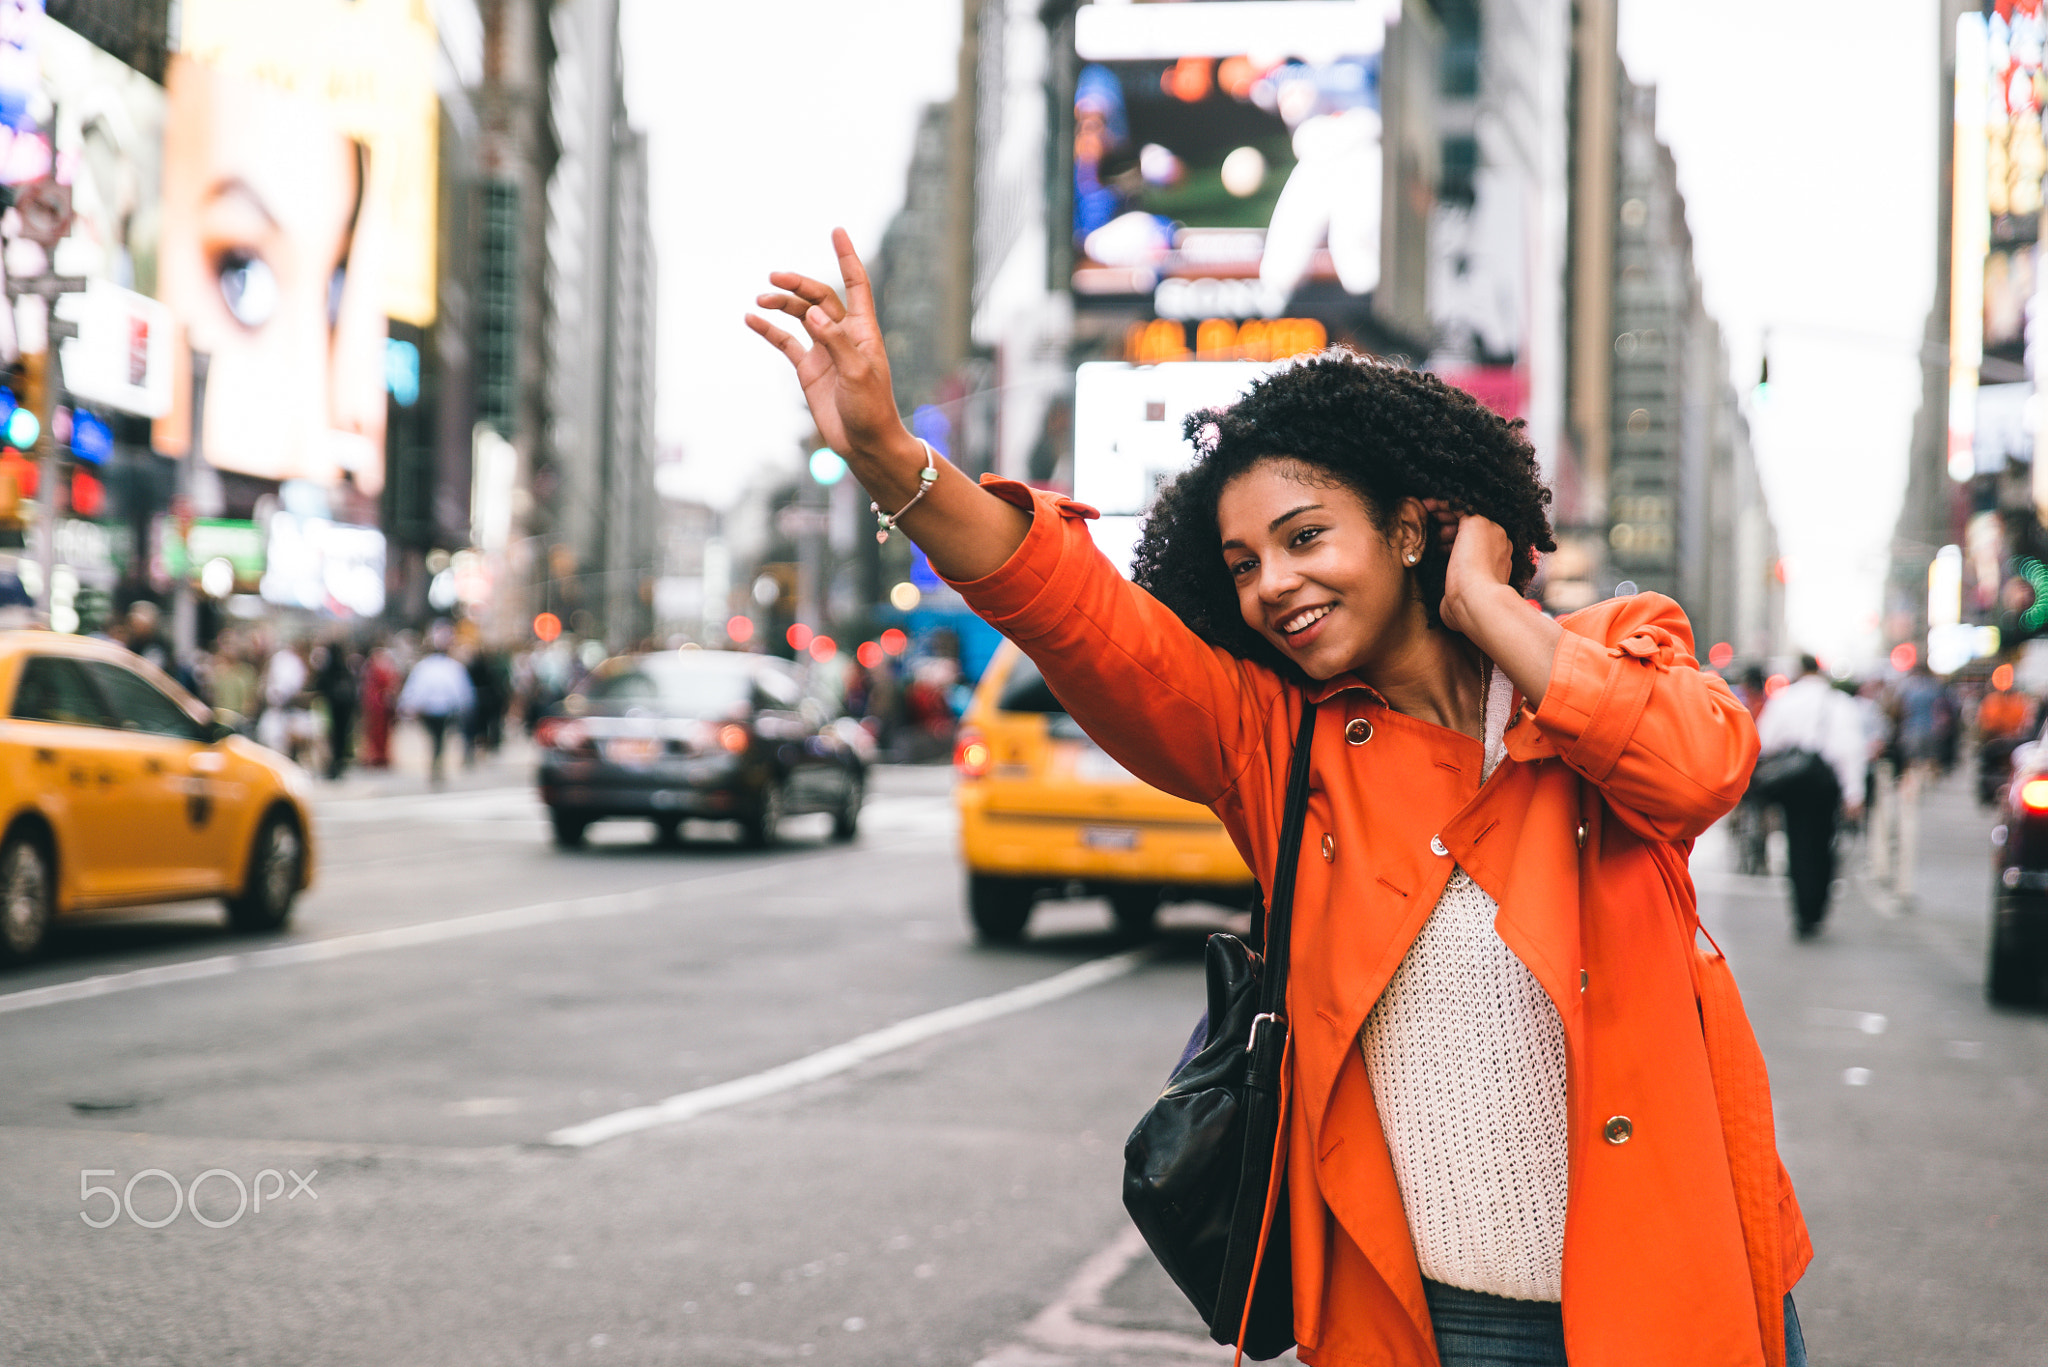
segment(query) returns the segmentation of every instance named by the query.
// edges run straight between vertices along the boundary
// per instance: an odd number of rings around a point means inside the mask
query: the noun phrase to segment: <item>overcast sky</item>
[[[1848,664],[1875,655],[1880,597],[1919,390],[1918,345],[1932,293],[1938,103],[1935,0],[1865,0],[1852,8],[1771,0],[1622,0],[1622,54],[1632,75],[1660,86],[1660,129],[1675,153],[1709,305],[1727,332],[1733,372],[1746,392],[1769,330],[1773,397],[1752,419],[1775,519],[1794,573],[1787,604],[1794,643]],[[660,278],[659,435],[688,454],[696,496],[723,503],[762,462],[795,463],[794,438],[806,427],[787,368],[739,323],[769,269],[784,265],[830,278],[829,228],[840,223],[869,251],[901,199],[915,119],[925,102],[949,97],[955,82],[960,0],[765,0],[722,8],[708,25],[700,7],[666,0],[625,0],[624,37],[631,118],[650,133]]]
[[[743,488],[749,471],[768,461],[795,467],[795,439],[810,429],[787,363],[745,328],[741,320],[772,269],[795,269],[836,282],[829,230],[844,225],[864,255],[871,253],[901,200],[918,113],[931,101],[951,98],[955,86],[961,0],[759,0],[715,9],[667,0],[625,0],[622,24],[630,115],[650,135],[653,215],[660,281],[657,429],[662,444],[682,447],[691,466],[695,496],[724,504]]]
[[[1864,0],[1850,8],[1773,0],[1718,0],[1712,6],[1666,0],[1623,0],[1621,48],[1632,77],[1659,87],[1659,129],[1674,152],[1708,306],[1725,331],[1741,389],[1753,384],[1767,330],[1772,379],[1769,403],[1751,419],[1772,512],[1790,568],[1788,623],[1794,646],[1813,650],[1829,662],[1859,666],[1876,657],[1881,589],[1905,481],[1907,449],[1920,395],[1919,349],[1934,289],[1939,131],[1938,9],[1933,0]]]

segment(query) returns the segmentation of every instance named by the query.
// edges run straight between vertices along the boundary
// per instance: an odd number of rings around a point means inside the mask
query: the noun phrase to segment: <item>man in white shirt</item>
[[[447,653],[454,635],[446,623],[436,623],[430,637],[431,652],[414,665],[401,691],[397,706],[401,714],[417,717],[427,732],[430,744],[430,781],[437,784],[442,780],[444,747],[449,726],[460,719],[474,704],[474,690],[466,667]]]
[[[1844,807],[1852,820],[1862,816],[1868,746],[1855,702],[1829,685],[1813,655],[1802,655],[1800,677],[1770,698],[1758,720],[1762,756],[1805,750],[1821,759],[1807,778],[1772,795],[1783,809],[1797,933],[1800,939],[1812,939],[1824,920],[1835,869],[1834,844],[1838,814]]]

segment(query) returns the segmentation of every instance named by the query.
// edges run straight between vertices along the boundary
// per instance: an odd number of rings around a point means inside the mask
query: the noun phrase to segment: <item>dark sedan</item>
[[[687,649],[610,659],[533,729],[540,751],[539,784],[559,846],[580,846],[590,823],[609,816],[653,820],[662,839],[673,842],[689,818],[736,822],[747,844],[772,845],[786,816],[829,812],[835,839],[853,838],[865,790],[865,762],[829,701],[806,688],[788,664],[769,656]]]
[[[2006,797],[2004,819],[1993,831],[1995,869],[1987,990],[1991,1001],[2022,1006],[2042,1000],[2048,983],[2048,744],[2038,741],[2015,751],[2015,767]]]

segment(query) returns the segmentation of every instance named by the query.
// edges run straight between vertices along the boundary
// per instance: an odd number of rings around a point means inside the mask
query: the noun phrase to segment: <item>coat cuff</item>
[[[1614,648],[1568,631],[1561,636],[1554,656],[1551,678],[1542,703],[1534,715],[1537,726],[1554,741],[1566,762],[1596,782],[1604,782],[1614,769],[1641,716],[1654,683],[1654,647],[1644,650],[1642,637],[1632,637]]]
[[[1044,634],[1061,621],[1072,604],[1083,581],[1082,557],[1095,552],[1094,542],[1081,522],[1099,516],[1095,509],[1058,494],[1036,489],[1018,481],[983,475],[980,485],[998,498],[1032,514],[1032,524],[1023,542],[997,570],[971,582],[945,579],[983,619],[1011,640],[1024,641]]]

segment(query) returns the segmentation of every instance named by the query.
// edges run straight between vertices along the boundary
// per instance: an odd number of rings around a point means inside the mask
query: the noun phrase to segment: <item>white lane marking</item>
[[[85,978],[0,994],[0,1014],[168,984],[231,974],[240,971],[329,961],[359,954],[412,947],[564,921],[595,918],[659,907],[678,893],[732,889],[735,884],[788,882],[789,873],[786,865],[771,865],[585,898],[553,901],[317,940]]]
[[[429,822],[456,822],[546,816],[546,809],[534,787],[484,789],[372,799],[331,799],[315,803],[316,822],[347,825]]]
[[[797,1088],[852,1069],[862,1063],[934,1037],[1069,996],[1127,974],[1152,957],[1154,950],[1145,947],[1092,960],[1065,971],[1024,985],[913,1017],[773,1068],[600,1117],[549,1133],[545,1142],[554,1146],[582,1148],[646,1129],[679,1122]]]

